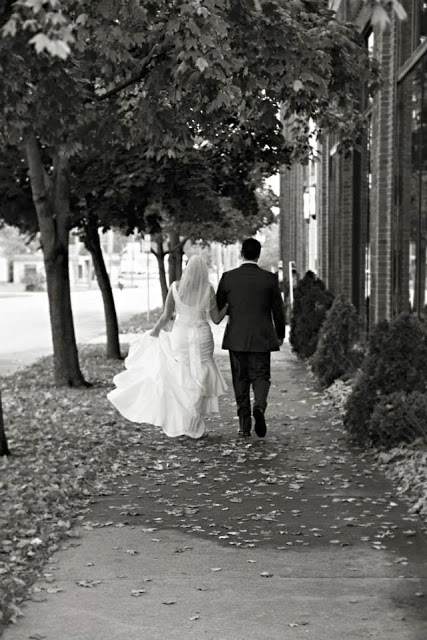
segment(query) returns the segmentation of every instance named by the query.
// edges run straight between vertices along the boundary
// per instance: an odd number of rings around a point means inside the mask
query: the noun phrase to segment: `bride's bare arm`
[[[215,298],[215,294],[213,288],[212,289],[213,294],[212,301],[212,305],[210,309],[210,316],[212,320],[215,324],[219,324],[227,313],[229,306],[227,302],[219,311]]]
[[[153,337],[158,337],[161,329],[169,322],[172,317],[175,307],[175,303],[173,295],[171,288],[170,288],[167,296],[162,314],[159,319],[157,323],[153,329],[149,334]]]

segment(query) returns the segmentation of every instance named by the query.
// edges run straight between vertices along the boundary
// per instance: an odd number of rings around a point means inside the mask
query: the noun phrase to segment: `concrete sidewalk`
[[[76,528],[76,533],[51,560],[23,609],[25,616],[5,631],[4,640],[194,640],[283,640],[346,640],[368,638],[383,640],[425,640],[427,636],[427,539],[420,522],[396,498],[392,487],[359,451],[349,449],[338,418],[323,402],[304,365],[296,361],[287,347],[273,357],[273,381],[268,412],[268,433],[265,439],[238,440],[234,406],[231,390],[221,403],[221,419],[210,419],[208,436],[199,441],[170,440],[151,427],[142,427],[126,472],[111,481],[109,488],[94,500]],[[228,375],[228,358],[220,355],[220,366]],[[145,463],[138,463],[138,452],[143,449]]]

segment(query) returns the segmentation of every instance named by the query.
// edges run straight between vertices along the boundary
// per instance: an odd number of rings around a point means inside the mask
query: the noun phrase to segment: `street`
[[[49,317],[47,292],[29,293],[0,293],[0,376],[9,375],[21,367],[29,364],[39,357],[52,353],[52,344]],[[100,290],[96,288],[86,291],[76,291],[72,293],[72,302],[77,342],[84,343],[95,339],[105,333],[104,312]],[[128,319],[134,314],[147,311],[148,305],[147,287],[114,290],[114,295],[119,323]],[[149,305],[151,309],[161,306],[161,295],[159,283],[154,279],[149,282]]]

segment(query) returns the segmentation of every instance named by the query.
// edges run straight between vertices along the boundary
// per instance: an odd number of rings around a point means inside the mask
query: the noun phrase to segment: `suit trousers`
[[[270,368],[271,356],[270,352],[255,352],[229,351],[232,376],[235,397],[239,415],[251,413],[250,391],[251,385],[254,393],[254,409],[259,408],[264,412],[267,406],[267,399],[270,386]]]

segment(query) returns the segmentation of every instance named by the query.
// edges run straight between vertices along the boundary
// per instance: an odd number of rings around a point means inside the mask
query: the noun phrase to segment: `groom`
[[[254,395],[253,415],[255,422],[255,431],[258,437],[264,437],[266,433],[266,425],[264,416],[270,384],[270,352],[279,350],[285,335],[285,311],[276,275],[260,268],[257,263],[261,252],[261,244],[255,239],[249,238],[243,241],[241,253],[243,261],[240,267],[224,273],[220,281],[217,292],[217,305],[221,310],[227,302],[229,318],[221,347],[229,351],[234,391],[238,410],[239,422],[239,435],[246,437],[250,435],[252,423],[251,416],[250,390],[251,384]]]

